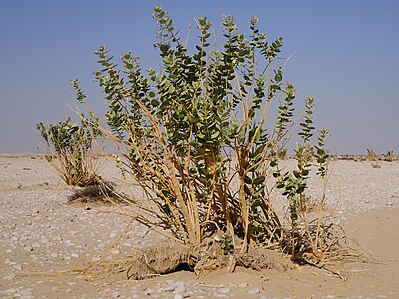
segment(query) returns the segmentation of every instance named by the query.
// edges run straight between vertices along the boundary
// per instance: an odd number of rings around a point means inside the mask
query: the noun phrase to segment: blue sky
[[[260,17],[260,27],[271,39],[280,35],[284,37],[284,54],[293,55],[286,67],[284,78],[293,82],[298,91],[298,101],[310,96],[315,97],[317,108],[317,124],[330,128],[332,135],[330,139],[332,151],[343,154],[365,154],[368,147],[381,154],[393,149],[399,154],[399,98],[397,89],[399,84],[399,0],[345,0],[323,1],[316,0],[244,1],[211,0],[203,1],[125,1],[77,0],[61,1],[39,0],[33,1],[5,0],[0,3],[0,153],[36,153],[40,140],[34,125],[39,122],[56,122],[74,114],[67,105],[73,105],[73,92],[68,80],[79,78],[93,108],[100,112],[105,111],[104,101],[92,78],[91,72],[97,69],[96,58],[93,53],[100,44],[105,44],[117,58],[125,51],[130,51],[141,57],[142,66],[158,69],[159,61],[152,45],[155,41],[156,25],[151,16],[155,4],[160,4],[170,12],[184,35],[188,24],[193,24],[195,16],[208,16],[218,31],[221,14],[229,14],[235,17],[240,30],[246,32],[250,16]]]

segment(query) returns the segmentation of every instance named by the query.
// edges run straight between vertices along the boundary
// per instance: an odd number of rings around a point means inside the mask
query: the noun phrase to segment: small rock
[[[106,246],[106,244],[104,243],[99,243],[101,244],[97,245],[97,248],[100,249],[104,249]]]
[[[193,295],[195,294],[191,291],[187,291],[189,292],[186,292],[182,294],[183,296],[183,298],[188,298],[192,296]]]
[[[220,293],[225,294],[230,293],[231,289],[227,287],[221,287],[223,288],[219,288],[218,291]]]
[[[5,290],[4,289],[4,293],[9,294],[15,293],[18,291],[14,288],[10,288]]]
[[[67,240],[64,242],[66,246],[74,246],[74,244],[71,240]]]
[[[47,237],[43,236],[41,236],[41,242],[44,243],[49,243],[49,239]]]
[[[29,299],[34,298],[31,291],[29,291],[23,290],[20,294],[20,298],[23,299]]]
[[[242,283],[237,286],[240,288],[244,288],[248,287],[248,283]]]
[[[13,273],[10,274],[3,277],[4,280],[10,280],[15,279],[16,275]]]
[[[16,265],[14,265],[13,268],[18,271],[19,271],[23,269],[22,265],[18,264]]]
[[[164,282],[161,282],[159,285],[159,287],[164,288],[168,286],[168,283]]]
[[[175,294],[174,297],[174,299],[183,299],[184,298],[182,294]]]
[[[175,287],[173,285],[169,285],[167,286],[166,286],[162,288],[160,288],[160,292],[171,292],[175,291]]]
[[[260,289],[258,288],[250,288],[248,291],[249,294],[259,294],[260,293]]]
[[[186,292],[186,287],[184,283],[185,282],[176,282],[175,285],[174,292],[178,293],[182,293]]]
[[[120,250],[116,249],[112,249],[110,252],[113,254],[117,255],[121,253]]]
[[[24,247],[24,250],[29,251],[33,251],[34,250],[32,246],[28,245]]]

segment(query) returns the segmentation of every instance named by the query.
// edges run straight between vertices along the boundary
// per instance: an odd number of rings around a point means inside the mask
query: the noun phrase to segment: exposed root
[[[203,275],[216,270],[225,268],[230,272],[234,272],[237,267],[242,267],[259,271],[266,269],[273,269],[277,268],[282,269],[286,268],[285,266],[277,262],[274,258],[262,253],[255,248],[251,248],[248,253],[236,253],[228,255],[203,255],[196,265],[194,270],[197,275]]]
[[[194,261],[192,257],[192,248],[188,246],[173,242],[168,241],[164,241],[154,246],[150,247],[137,253],[133,259],[129,261],[128,268],[126,274],[128,279],[135,279],[135,280],[147,278],[153,276],[175,272],[177,269],[185,267],[194,267]]]
[[[362,261],[367,261],[366,255],[358,248],[356,241],[349,238],[341,226],[332,223],[328,223],[319,219],[319,224],[317,221],[311,222],[305,227],[300,227],[294,236],[287,233],[286,236],[288,236],[282,244],[284,252],[291,255],[291,260],[296,263],[301,264],[306,264],[317,267],[333,274],[342,279],[346,280],[338,271],[332,270],[331,265],[343,262]],[[291,243],[294,238],[295,252],[292,253]]]
[[[120,204],[125,204],[133,202],[125,196],[120,194],[115,191],[112,183],[103,181],[99,179],[97,184],[76,188],[72,194],[68,198],[68,204],[77,203],[90,203],[113,204],[117,203]]]
[[[123,258],[110,260],[104,260],[101,262],[91,263],[86,269],[79,272],[88,276],[93,277],[97,275],[122,272],[126,274],[127,279],[139,280],[175,272],[182,270],[191,271],[198,275],[205,275],[218,269],[227,269],[231,272],[235,271],[236,267],[242,267],[258,271],[275,268],[282,270],[286,269],[287,265],[282,264],[269,255],[270,251],[260,248],[250,248],[249,252],[245,253],[236,253],[225,255],[221,249],[219,243],[213,242],[210,246],[206,244],[202,244],[196,248],[169,240],[166,240],[154,245],[141,250],[137,250],[131,255]]]
[[[221,245],[223,240],[220,234],[216,233],[206,238],[199,246],[195,247],[187,245],[168,239],[142,249],[135,250],[131,255],[117,259],[104,259],[88,265],[86,269],[79,272],[91,278],[103,274],[120,273],[128,279],[140,280],[183,270],[194,272],[198,276],[205,275],[219,269],[226,269],[230,272],[234,272],[237,267],[241,267],[258,271],[269,269],[287,270],[289,264],[275,259],[271,251],[261,247],[249,247],[247,253],[239,253],[243,241],[235,236],[232,253],[227,254]],[[343,280],[347,278],[338,271],[334,269],[334,265],[339,262],[364,260],[364,256],[357,250],[350,248],[347,235],[335,226],[323,225],[319,236],[320,242],[317,248],[311,246],[306,233],[296,235],[296,250],[293,262],[300,264],[307,264],[324,270]],[[290,235],[286,234],[287,245],[290,241]],[[310,230],[313,237],[313,227]]]

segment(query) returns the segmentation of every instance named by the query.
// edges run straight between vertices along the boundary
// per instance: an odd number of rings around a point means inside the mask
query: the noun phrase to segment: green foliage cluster
[[[94,74],[105,94],[110,108],[106,116],[112,134],[127,146],[128,168],[144,187],[154,191],[165,222],[174,229],[179,238],[197,244],[201,242],[203,234],[213,223],[229,229],[232,234],[244,232],[246,239],[269,235],[264,228],[270,221],[275,226],[281,226],[266,200],[266,180],[267,156],[275,152],[275,146],[284,135],[286,124],[292,117],[293,85],[283,83],[283,70],[280,66],[271,77],[267,75],[282,46],[282,37],[270,43],[266,40],[266,35],[259,32],[256,17],[250,20],[251,38],[247,39],[238,31],[233,18],[229,16],[222,17],[222,29],[224,40],[222,50],[213,49],[209,40],[211,33],[211,24],[205,17],[197,20],[198,44],[194,53],[189,55],[186,44],[181,40],[168,13],[158,6],[153,12],[159,26],[158,41],[155,45],[162,59],[162,73],[150,69],[143,72],[137,59],[127,52],[121,58],[123,68],[120,72],[103,45],[96,52],[102,68]],[[263,126],[269,101],[281,93],[285,94],[279,118],[279,131],[272,137],[268,136]],[[240,189],[238,193],[230,189],[231,178],[237,174],[240,180]],[[237,161],[237,170],[229,174],[229,166],[234,156]],[[263,71],[257,71],[258,65],[256,60],[258,56],[266,62]]]
[[[104,138],[112,141],[122,157],[117,159],[124,172],[134,177],[157,209],[139,205],[140,212],[135,216],[136,220],[152,227],[164,228],[172,233],[174,238],[193,245],[199,245],[207,235],[211,235],[217,230],[225,231],[223,248],[227,254],[233,250],[231,244],[234,236],[242,240],[241,252],[246,251],[249,244],[264,242],[277,244],[286,238],[285,230],[271,202],[268,181],[272,175],[275,181],[274,187],[282,189],[289,202],[291,222],[295,230],[299,214],[298,207],[305,191],[312,161],[317,159],[319,176],[326,177],[328,154],[325,148],[326,130],[321,130],[316,147],[310,144],[315,129],[312,120],[314,102],[312,98],[305,100],[305,112],[298,135],[301,141],[295,150],[297,169],[290,173],[284,172],[279,162],[287,153],[285,146],[290,137],[290,130],[293,125],[295,89],[291,83],[283,80],[284,69],[278,60],[284,40],[280,37],[271,41],[258,29],[258,18],[254,17],[250,19],[248,38],[238,31],[233,17],[224,15],[221,21],[223,41],[219,50],[211,39],[213,26],[206,17],[196,19],[196,37],[198,42],[191,54],[186,43],[180,37],[169,14],[157,5],[153,15],[159,27],[158,40],[155,46],[161,58],[161,72],[152,69],[142,70],[138,58],[127,52],[121,56],[121,67],[116,64],[108,49],[101,45],[96,52],[101,69],[94,73],[95,79],[103,90],[109,109],[105,115],[107,126],[100,123],[89,109],[90,119],[83,116],[83,121],[102,133]],[[277,120],[267,119],[270,101],[279,101]],[[85,104],[85,97],[77,81],[73,81],[79,103]],[[272,131],[266,130],[266,121],[275,123]],[[41,135],[47,140],[47,133]],[[64,142],[60,150],[66,147]]]
[[[234,251],[233,237],[230,234],[228,230],[224,233],[223,238],[223,240],[221,245],[221,249],[222,249],[225,255],[233,253]]]
[[[97,130],[93,130],[92,126],[85,122],[81,126],[72,122],[69,117],[65,122],[61,122],[54,124],[50,124],[47,126],[42,123],[38,123],[36,127],[44,141],[47,152],[46,159],[55,169],[67,185],[82,186],[92,185],[98,183],[93,162],[93,145],[94,139],[98,137],[101,133]]]

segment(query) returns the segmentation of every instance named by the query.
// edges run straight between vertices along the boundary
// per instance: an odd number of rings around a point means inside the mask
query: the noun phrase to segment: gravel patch
[[[217,287],[199,286],[190,273],[185,279],[171,280],[171,279],[143,281],[117,281],[110,287],[87,284],[87,289],[76,288],[87,277],[69,273],[64,270],[82,267],[83,262],[99,260],[107,249],[116,258],[157,239],[162,239],[158,235],[150,234],[150,238],[142,238],[148,231],[142,226],[137,226],[121,238],[119,247],[113,248],[111,246],[128,224],[130,217],[116,216],[113,212],[121,212],[117,206],[95,206],[90,204],[74,205],[66,204],[68,196],[73,192],[73,188],[66,187],[42,157],[0,158],[0,250],[1,254],[0,297],[21,298],[62,298],[70,297],[92,298],[93,294],[98,298],[230,298],[240,295],[246,298],[269,298],[262,287],[242,281],[238,284],[224,283]],[[399,162],[381,162],[381,168],[373,168],[370,162],[337,161],[332,164],[333,169],[326,191],[326,207],[335,210],[337,224],[351,217],[374,209],[399,207]],[[322,197],[322,183],[317,177],[311,177],[308,193],[313,199]],[[119,184],[119,173],[111,162],[107,162],[102,171],[104,177]],[[284,166],[288,169],[295,167],[295,161],[286,161]],[[276,202],[284,202],[283,198],[276,196]],[[277,203],[282,211],[285,206]],[[64,279],[58,279],[61,272]],[[324,298],[336,298],[329,295]]]

